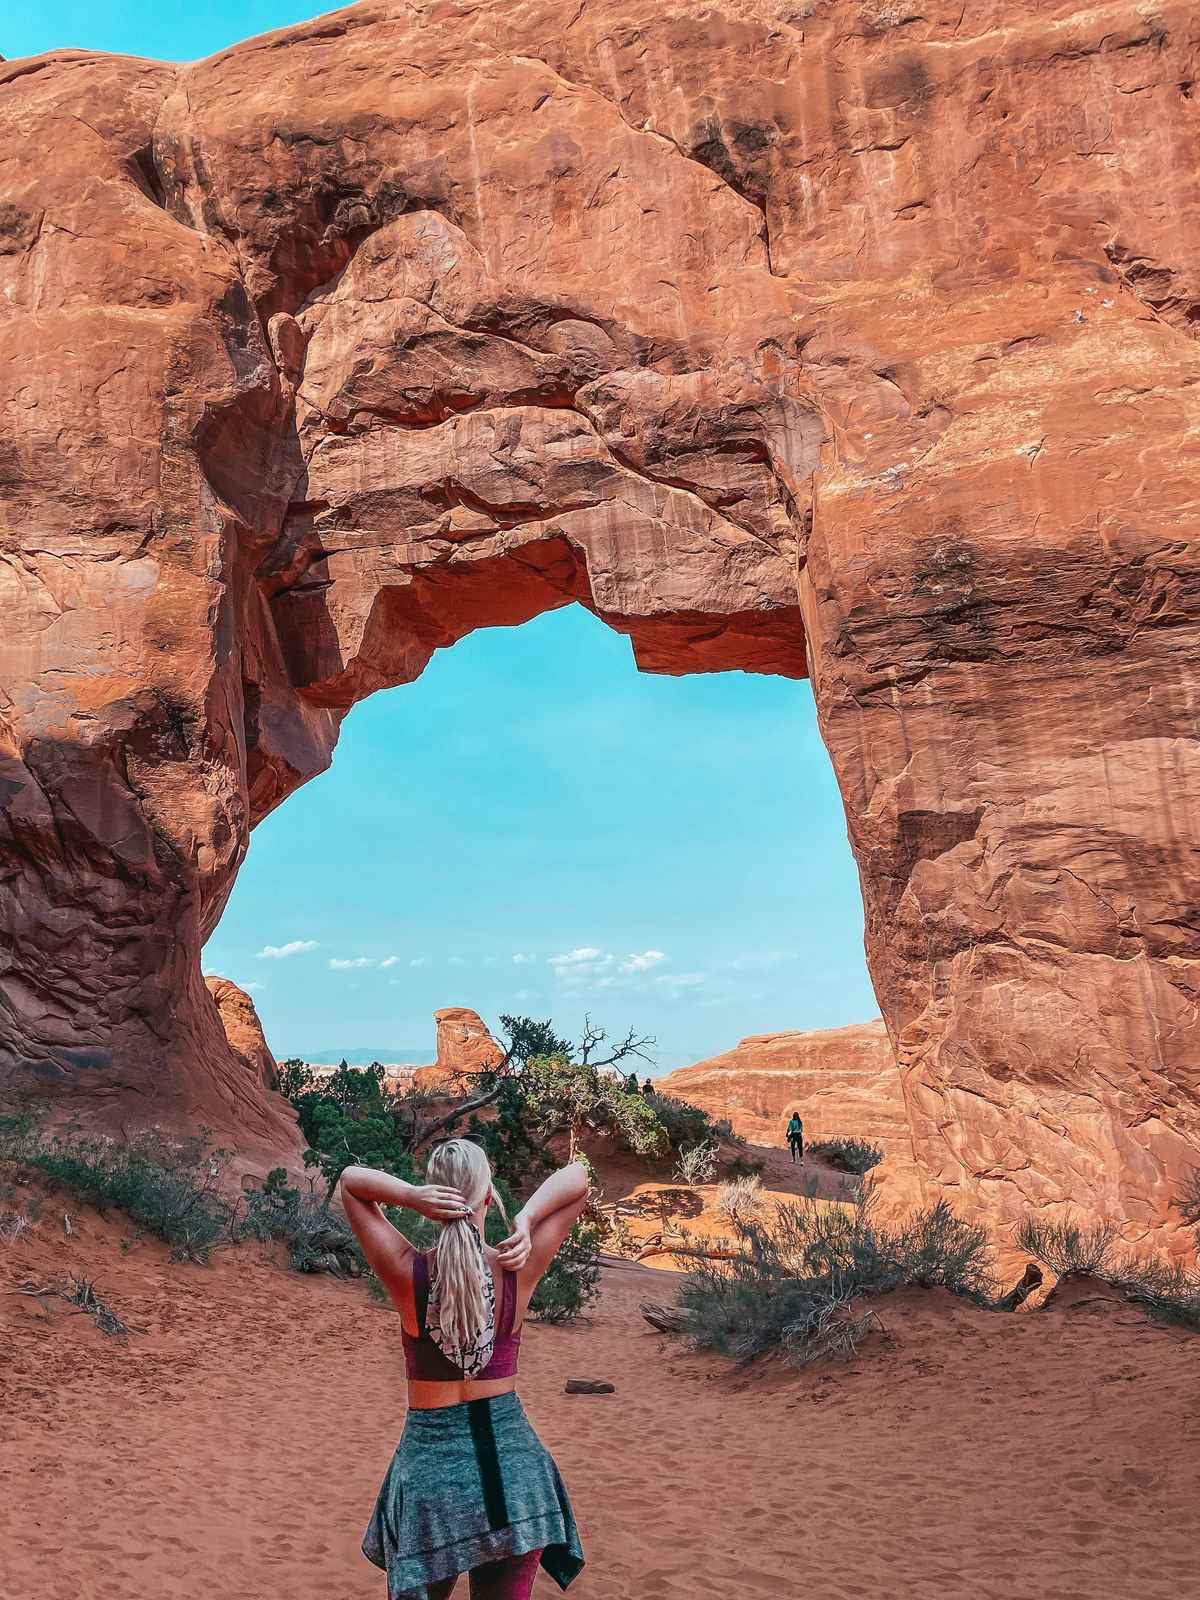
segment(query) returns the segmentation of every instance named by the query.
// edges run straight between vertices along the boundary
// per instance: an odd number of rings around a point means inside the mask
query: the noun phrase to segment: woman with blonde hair
[[[532,1294],[586,1203],[589,1177],[577,1161],[550,1176],[514,1217],[509,1235],[494,1249],[483,1241],[485,1216],[492,1203],[501,1206],[485,1151],[469,1140],[451,1139],[432,1149],[424,1185],[414,1185],[373,1169],[352,1165],[341,1174],[340,1187],[347,1218],[400,1316],[408,1382],[408,1416],[362,1542],[363,1554],[388,1574],[388,1600],[449,1600],[459,1575],[468,1571],[471,1600],[528,1600],[539,1564],[565,1590],[585,1564],[574,1517],[559,1471],[527,1419],[515,1389],[523,1320]],[[407,1206],[442,1225],[434,1250],[422,1254],[382,1215],[381,1204]]]

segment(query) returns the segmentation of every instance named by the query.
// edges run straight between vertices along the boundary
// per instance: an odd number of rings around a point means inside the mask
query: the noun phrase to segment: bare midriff
[[[409,1380],[407,1385],[409,1409],[432,1409],[452,1406],[472,1400],[490,1398],[515,1391],[516,1376],[485,1380],[441,1381]]]

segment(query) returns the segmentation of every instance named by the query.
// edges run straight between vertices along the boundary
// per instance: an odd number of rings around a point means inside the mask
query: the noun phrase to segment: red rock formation
[[[697,1105],[716,1117],[728,1117],[736,1133],[755,1143],[784,1148],[786,1123],[794,1109],[803,1116],[807,1142],[840,1135],[868,1139],[886,1152],[897,1151],[911,1160],[911,1135],[895,1057],[882,1020],[835,1029],[751,1035],[726,1052],[670,1074],[655,1086],[662,1092]]]
[[[224,1031],[230,1046],[243,1061],[247,1070],[258,1084],[267,1091],[278,1088],[279,1079],[277,1063],[266,1041],[260,1020],[251,997],[230,980],[214,975],[206,975],[204,981],[217,1005]]]
[[[413,1075],[413,1086],[423,1092],[435,1094],[450,1087],[459,1087],[462,1074],[476,1073],[500,1061],[504,1054],[477,1013],[467,1007],[448,1007],[434,1012],[437,1029],[437,1059],[435,1065],[415,1068]]]
[[[728,1117],[735,1132],[755,1144],[785,1147],[785,1125],[795,1109],[804,1120],[806,1144],[834,1137],[856,1137],[877,1145],[884,1161],[870,1171],[879,1213],[906,1214],[927,1200],[926,1176],[914,1160],[913,1137],[894,1050],[882,1020],[833,1029],[750,1035],[731,1050],[671,1074],[659,1082],[659,1090],[702,1107],[714,1118]]]
[[[1200,23],[1185,1],[935,0],[912,13],[879,0],[726,0],[699,20],[685,0],[597,0],[571,18],[549,0],[410,8],[384,0],[180,67],[69,51],[0,67],[0,614],[0,1077],[129,1118],[199,1103],[228,1120],[220,1082],[244,1084],[198,969],[256,821],[328,763],[345,709],[374,688],[407,680],[463,633],[577,600],[626,633],[644,669],[810,672],[862,876],[870,969],[900,1064],[917,1156],[939,1185],[999,1213],[1072,1198],[1139,1230],[1163,1224],[1179,1170],[1200,1150],[1196,473],[1200,439],[1200,186],[1194,162]]]

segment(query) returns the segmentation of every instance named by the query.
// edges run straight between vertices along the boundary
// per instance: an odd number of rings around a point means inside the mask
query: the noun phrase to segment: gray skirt
[[[533,1429],[515,1392],[445,1407],[409,1410],[399,1444],[386,1471],[362,1544],[363,1555],[387,1574],[389,1600],[428,1600],[427,1586],[488,1562],[541,1549],[541,1567],[565,1590],[585,1564],[573,1512],[558,1469]]]

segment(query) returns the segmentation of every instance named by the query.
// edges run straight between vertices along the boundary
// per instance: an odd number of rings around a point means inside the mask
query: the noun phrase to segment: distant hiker
[[[791,1155],[791,1160],[795,1162],[803,1160],[803,1123],[798,1111],[794,1111],[787,1125],[786,1136]]]
[[[625,1080],[624,1091],[628,1094],[636,1094],[640,1093],[640,1087],[638,1078],[636,1072],[631,1072]]]
[[[653,1094],[653,1087],[651,1079],[647,1075],[642,1090],[643,1096],[649,1096]]]
[[[527,1419],[515,1389],[521,1335],[530,1298],[586,1203],[589,1175],[575,1162],[552,1174],[515,1215],[509,1236],[494,1247],[483,1240],[485,1217],[493,1204],[504,1214],[486,1156],[478,1144],[455,1138],[435,1147],[427,1164],[427,1184],[417,1186],[373,1168],[350,1166],[341,1174],[340,1187],[347,1218],[400,1316],[408,1384],[408,1407],[402,1437],[384,1476],[361,1546],[366,1559],[387,1572],[389,1596],[449,1600],[459,1574],[468,1570],[471,1600],[528,1600],[539,1566],[564,1590],[585,1564],[574,1517],[559,1471]],[[435,1246],[422,1253],[384,1217],[380,1204],[407,1207],[441,1225]]]

